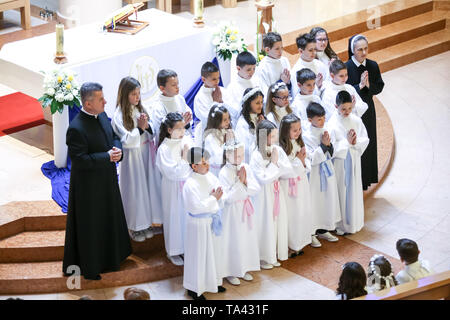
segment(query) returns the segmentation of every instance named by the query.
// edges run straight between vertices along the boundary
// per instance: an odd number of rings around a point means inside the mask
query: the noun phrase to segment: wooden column
[[[28,0],[26,0],[24,6],[20,8],[21,18],[21,25],[23,29],[30,29],[31,27],[31,14],[30,1]]]
[[[222,6],[225,8],[230,8],[237,7],[237,0],[222,0]]]
[[[262,16],[261,23],[259,29],[259,33],[261,34],[265,34],[266,32],[264,28],[263,23],[267,23],[269,26],[269,28],[267,32],[271,32],[272,30],[272,9],[275,5],[273,3],[269,4],[261,4],[257,2],[256,1],[255,5],[257,8],[257,12],[262,12]]]

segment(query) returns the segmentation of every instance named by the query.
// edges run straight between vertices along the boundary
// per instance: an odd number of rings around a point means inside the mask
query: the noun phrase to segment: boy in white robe
[[[183,261],[180,255],[184,254],[184,233],[185,217],[186,213],[184,208],[183,201],[180,195],[184,183],[191,173],[191,169],[187,161],[187,152],[193,146],[193,142],[190,136],[185,134],[185,124],[183,118],[178,112],[170,113],[163,119],[161,126],[161,137],[160,144],[158,148],[156,165],[162,174],[161,186],[164,240],[167,256],[172,263],[176,265],[183,265]]]
[[[196,124],[194,131],[194,144],[197,146],[201,146],[203,141],[203,133],[207,125],[208,116],[212,105],[215,102],[228,104],[229,99],[225,88],[219,86],[220,78],[220,73],[218,67],[210,61],[203,64],[201,71],[201,78],[203,82],[203,85],[197,93],[194,99],[194,110],[195,116],[201,121]]]
[[[259,82],[255,74],[256,64],[256,60],[252,53],[248,51],[243,52],[239,53],[236,59],[237,75],[230,83],[227,88],[227,93],[230,99],[229,104],[229,110],[231,117],[232,127],[235,128],[239,117],[241,113],[242,105],[242,100],[245,90],[249,88],[253,88],[259,86]]]
[[[282,148],[276,145],[278,138],[278,131],[275,124],[267,120],[262,120],[257,127],[257,148],[253,153],[250,162],[250,166],[253,170],[254,174],[261,186],[261,191],[254,198],[255,212],[256,222],[258,233],[259,250],[262,269],[270,269],[281,266],[277,259],[282,261],[288,259],[288,224],[286,202],[282,193],[279,179],[282,174],[292,170],[290,162]]]
[[[303,134],[307,154],[311,162],[311,169],[309,178],[310,184],[312,210],[314,217],[313,222],[316,233],[312,238],[311,247],[321,247],[321,242],[316,238],[321,238],[331,242],[335,242],[339,240],[327,230],[334,230],[337,223],[341,220],[341,216],[335,172],[331,159],[333,155],[334,150],[328,128],[325,125],[325,109],[320,105],[315,103],[311,103],[307,108],[307,115],[311,125]]]
[[[260,261],[258,247],[258,236],[255,224],[254,207],[251,198],[260,191],[260,187],[249,165],[244,163],[244,144],[233,141],[224,145],[226,157],[226,163],[219,173],[219,179],[224,189],[224,200],[225,204],[222,215],[223,233],[220,240],[221,246],[221,254],[223,258],[220,268],[221,275],[227,279],[232,285],[239,285],[240,281],[237,277],[242,277],[245,281],[250,281],[254,278],[247,271],[256,271],[260,270]]]
[[[356,116],[360,117],[367,111],[368,107],[367,103],[363,101],[352,85],[346,83],[348,76],[347,68],[345,64],[340,60],[335,60],[330,64],[330,68],[331,81],[326,81],[324,84],[324,89],[321,96],[322,100],[322,105],[326,111],[326,120],[327,122],[336,111],[335,104],[336,96],[339,92],[344,90],[348,91],[354,101],[354,106],[352,111]]]
[[[416,242],[412,240],[406,238],[397,240],[396,247],[397,251],[400,257],[401,262],[405,265],[405,268],[399,272],[396,276],[396,280],[401,284],[420,279],[421,278],[426,277],[434,273],[428,261],[424,260],[419,260],[419,256],[420,252],[418,246]]]
[[[263,36],[263,46],[267,55],[261,60],[256,70],[256,74],[258,78],[261,89],[264,95],[268,92],[268,88],[274,83],[282,81],[290,87],[291,86],[290,79],[290,64],[288,59],[282,55],[283,49],[281,36],[275,32],[269,32]]]
[[[333,115],[328,123],[330,129],[334,151],[333,160],[338,188],[340,206],[342,217],[342,221],[338,223],[336,230],[338,235],[343,235],[346,233],[354,233],[360,231],[364,224],[364,210],[363,193],[361,175],[361,156],[367,147],[369,140],[366,129],[361,119],[352,113],[353,105],[352,98],[347,91],[340,91],[336,97],[336,104],[337,112]]]
[[[306,110],[307,106],[312,102],[316,103],[321,104],[320,96],[314,94],[315,87],[316,75],[313,71],[307,68],[304,68],[296,72],[297,85],[299,89],[299,93],[295,97],[291,105],[291,107],[295,115],[301,119],[301,125],[304,130],[309,126],[309,122],[307,117]]]
[[[223,207],[223,191],[218,178],[209,172],[208,152],[201,148],[196,147],[189,149],[188,156],[188,161],[192,168],[193,172],[184,185],[183,190],[183,199],[185,208],[188,213],[186,217],[185,232],[185,243],[184,266],[183,285],[188,291],[188,295],[197,300],[206,300],[202,292],[224,292],[225,288],[222,285],[222,279],[218,271],[218,265],[220,252],[218,252],[219,242],[219,238],[222,232],[222,225],[220,219],[220,212]]]
[[[298,86],[293,85],[297,82],[296,76],[296,72],[304,68],[307,68],[313,71],[316,75],[316,87],[314,93],[319,96],[322,90],[322,83],[330,78],[329,72],[327,66],[320,61],[315,59],[316,55],[316,41],[314,37],[308,33],[298,36],[296,42],[300,56],[298,60],[291,70],[291,83],[293,83],[292,88],[292,97],[295,98],[299,91]]]
[[[161,122],[169,112],[179,112],[183,117],[186,124],[185,128],[187,130],[186,134],[191,134],[191,127],[193,123],[192,111],[188,105],[187,105],[183,96],[179,94],[179,84],[178,77],[175,71],[168,69],[161,69],[157,75],[157,84],[160,92],[151,102],[152,110],[153,110],[151,119],[152,121],[152,127],[154,127],[156,140],[159,140],[159,130]]]

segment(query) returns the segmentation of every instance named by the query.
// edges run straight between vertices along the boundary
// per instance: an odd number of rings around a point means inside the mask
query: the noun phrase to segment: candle
[[[64,45],[64,25],[62,24],[57,24],[56,27],[56,54],[59,55],[63,55],[64,53],[63,47]]]
[[[194,18],[197,20],[202,20],[203,10],[203,0],[193,0],[195,1],[194,10]]]

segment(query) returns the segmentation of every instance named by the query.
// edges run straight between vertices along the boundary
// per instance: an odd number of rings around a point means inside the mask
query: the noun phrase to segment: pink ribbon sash
[[[289,196],[293,197],[297,197],[298,193],[298,189],[297,184],[299,180],[300,182],[300,176],[296,177],[298,178],[290,178],[288,179],[289,183],[289,190],[288,192]]]
[[[179,181],[179,186],[181,191],[182,190],[184,186],[185,182],[186,181]]]
[[[245,221],[245,217],[247,217],[248,223],[251,230],[252,228],[252,219],[251,217],[254,213],[254,208],[249,197],[248,196],[245,200],[241,200],[243,201],[243,206],[242,221]]]
[[[149,150],[152,163],[153,169],[155,166],[156,158],[157,148],[153,139],[149,139],[142,144],[146,145],[144,144],[149,144]]]
[[[275,181],[274,182],[274,203],[273,214],[274,218],[278,217],[280,209],[280,185],[278,180],[277,180]]]

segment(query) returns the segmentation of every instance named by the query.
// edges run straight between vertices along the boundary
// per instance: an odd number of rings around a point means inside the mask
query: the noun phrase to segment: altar
[[[69,63],[58,65],[53,62],[55,50],[55,33],[45,35],[5,44],[0,51],[0,81],[7,86],[36,98],[43,94],[43,76],[39,71],[48,71],[59,67],[72,69],[77,75],[76,79],[80,82],[97,82],[102,85],[105,98],[107,102],[105,110],[110,118],[115,108],[119,83],[123,77],[132,76],[140,81],[142,101],[146,105],[157,92],[156,75],[160,69],[168,68],[177,72],[180,85],[180,93],[184,94],[199,78],[202,64],[213,59],[215,54],[211,41],[212,30],[208,27],[194,28],[191,20],[175,16],[156,9],[137,12],[139,20],[148,21],[149,25],[141,31],[133,35],[106,32],[102,30],[104,21],[64,30],[64,50]],[[51,122],[50,112],[46,109],[45,118]]]

